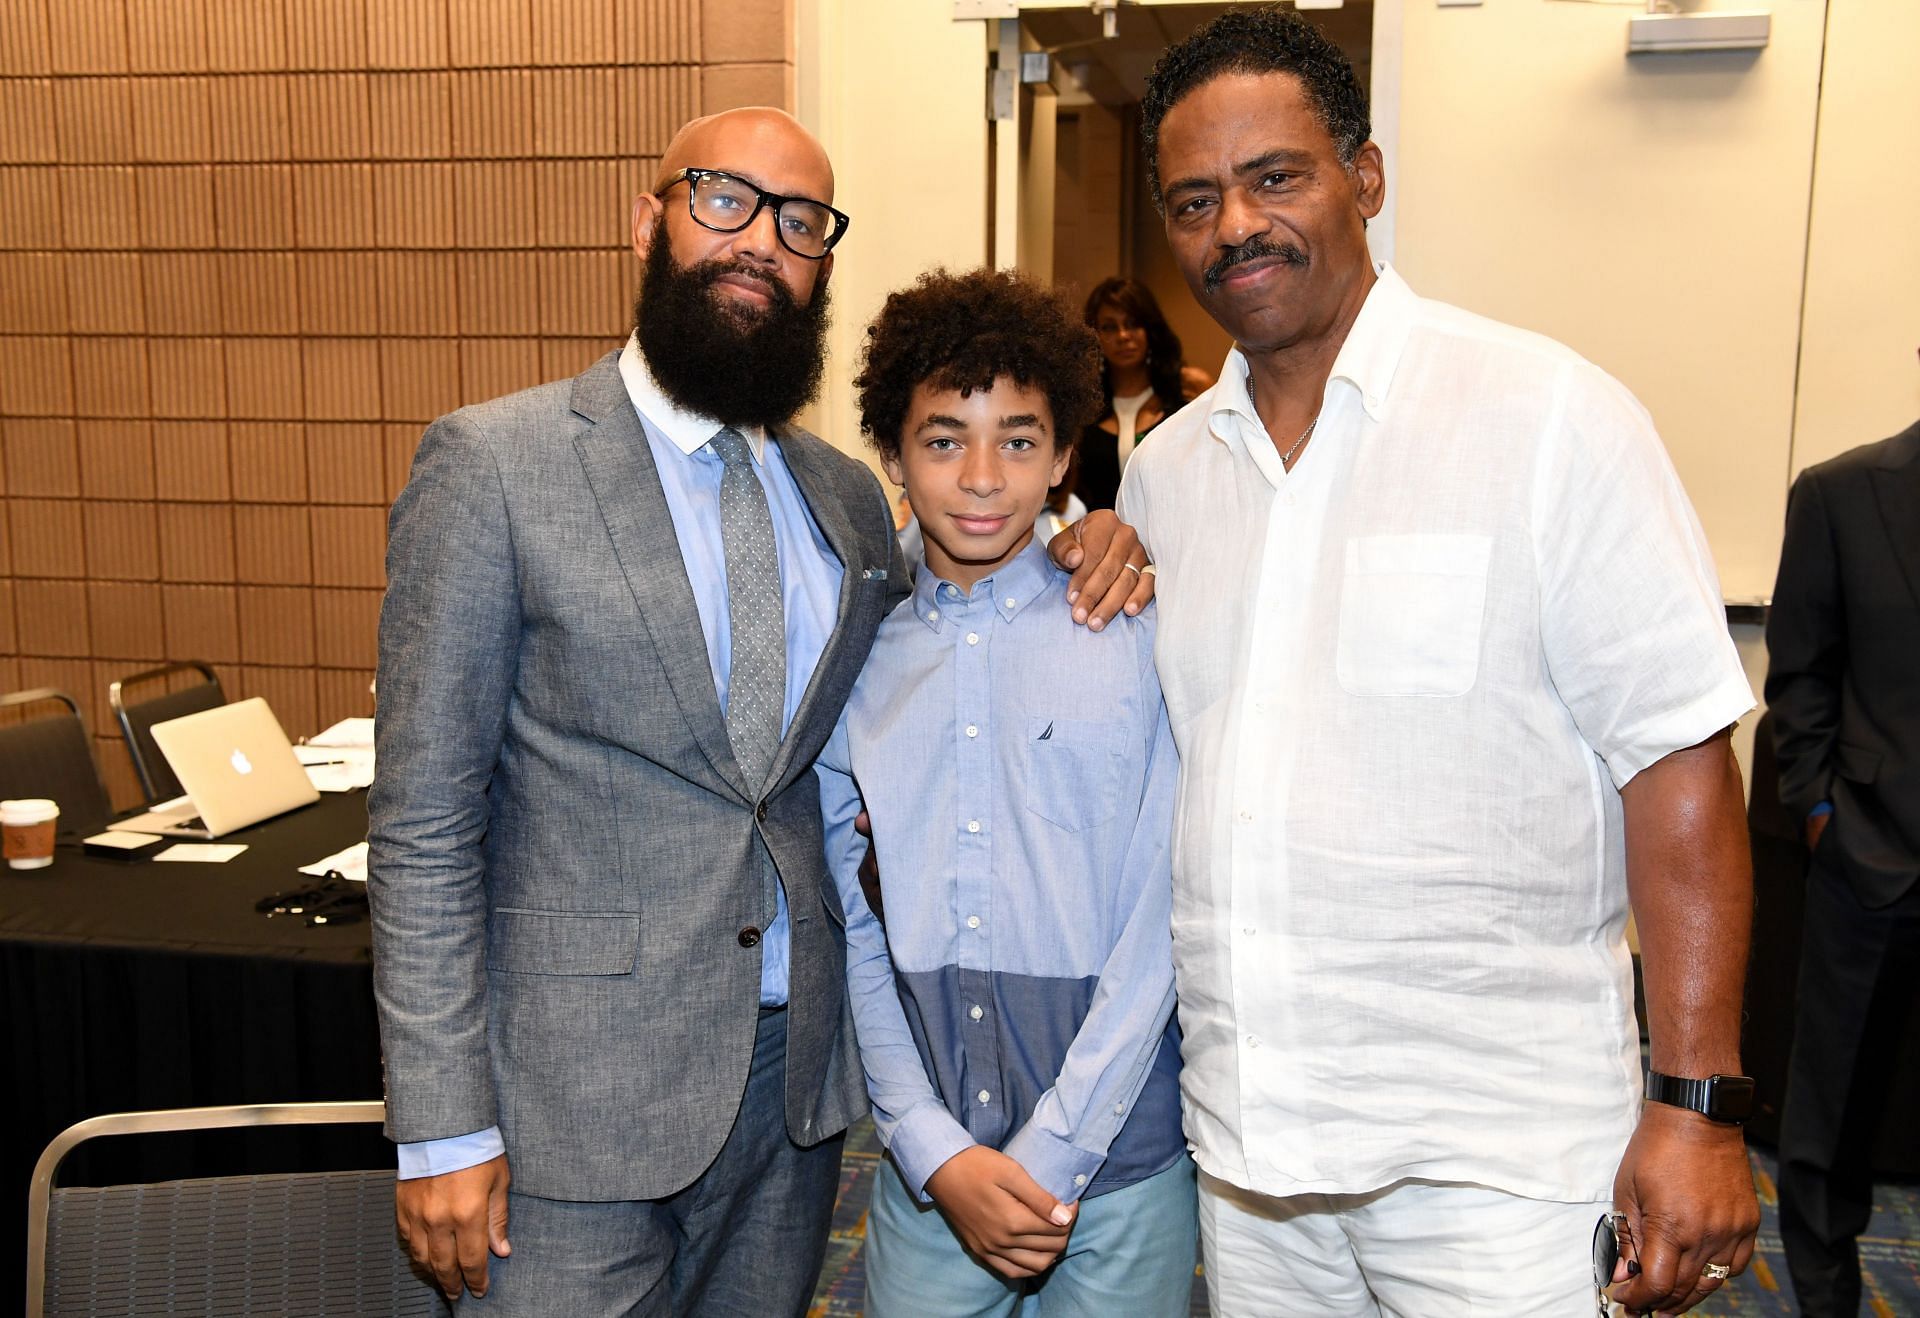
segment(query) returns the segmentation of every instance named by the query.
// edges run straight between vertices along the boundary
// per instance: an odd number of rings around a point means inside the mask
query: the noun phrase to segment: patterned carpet
[[[1920,1318],[1920,1185],[1882,1186],[1876,1197],[1875,1215],[1862,1242],[1868,1297],[1864,1312],[1872,1318]],[[863,1122],[850,1133],[828,1254],[811,1311],[812,1318],[856,1318],[862,1312],[863,1274],[861,1255],[869,1191],[880,1160],[879,1144],[870,1123]],[[1778,1230],[1771,1156],[1756,1151],[1753,1160],[1763,1213],[1758,1249],[1751,1268],[1695,1313],[1706,1315],[1764,1315],[1768,1318],[1798,1314],[1787,1283]],[[1197,1275],[1191,1314],[1198,1318],[1208,1314],[1203,1284]]]

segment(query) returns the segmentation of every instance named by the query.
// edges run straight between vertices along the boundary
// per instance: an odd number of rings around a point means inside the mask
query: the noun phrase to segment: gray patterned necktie
[[[755,472],[748,444],[738,431],[728,426],[717,433],[709,443],[725,465],[720,490],[721,525],[726,571],[731,644],[726,721],[732,750],[749,784],[757,790],[765,783],[782,738],[786,680],[785,630],[777,547],[767,498]]]

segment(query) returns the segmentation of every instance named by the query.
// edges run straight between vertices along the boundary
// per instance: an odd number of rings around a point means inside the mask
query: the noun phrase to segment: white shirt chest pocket
[[[1490,536],[1429,534],[1354,537],[1346,542],[1336,659],[1336,675],[1342,688],[1355,695],[1461,696],[1476,682],[1492,542]]]

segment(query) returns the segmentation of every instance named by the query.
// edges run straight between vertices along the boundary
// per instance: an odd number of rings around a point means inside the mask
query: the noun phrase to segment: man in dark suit
[[[1920,423],[1892,438],[1852,450],[1802,473],[1791,492],[1780,568],[1767,629],[1770,667],[1766,685],[1780,767],[1780,798],[1802,822],[1811,849],[1795,1034],[1782,1120],[1779,1179],[1782,1236],[1796,1297],[1807,1318],[1858,1314],[1862,1287],[1856,1239],[1872,1214],[1871,1146],[1886,1091],[1892,1041],[1903,1037],[1916,1000],[1915,966],[1920,963],[1920,617]]]
[[[867,467],[790,424],[821,376],[831,251],[848,222],[833,206],[833,172],[817,141],[780,111],[745,109],[694,122],[670,143],[654,186],[633,207],[634,249],[646,263],[633,338],[580,376],[451,414],[429,428],[392,517],[380,658],[379,776],[370,799],[375,978],[387,1070],[388,1133],[400,1145],[399,1226],[415,1258],[476,1311],[518,1315],[798,1314],[804,1310],[824,1252],[845,1126],[866,1107],[844,994],[844,918],[824,863],[817,787],[808,769],[832,729],[883,616],[908,590],[885,498]],[[1131,535],[1088,532],[1075,583],[1105,618],[1146,595]]]

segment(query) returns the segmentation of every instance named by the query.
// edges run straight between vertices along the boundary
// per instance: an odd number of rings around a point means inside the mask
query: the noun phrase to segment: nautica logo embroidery
[[[1035,739],[1038,741],[1048,740],[1052,737],[1054,729],[1054,724],[1050,721],[1045,730]]]

